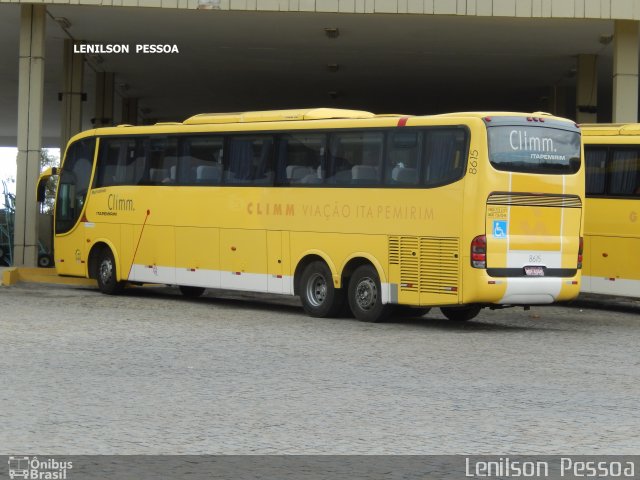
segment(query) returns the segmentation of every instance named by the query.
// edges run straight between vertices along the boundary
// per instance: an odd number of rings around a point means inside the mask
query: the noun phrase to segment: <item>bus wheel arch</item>
[[[309,316],[322,318],[338,316],[342,312],[344,304],[344,294],[343,289],[337,288],[334,283],[334,276],[333,271],[325,259],[318,255],[312,254],[303,258],[297,265],[294,276],[294,291],[300,298],[304,309]]]
[[[362,261],[347,264],[344,273],[347,284],[347,297],[349,306],[353,314],[358,320],[368,322],[377,322],[385,320],[391,313],[392,305],[384,303],[384,299],[382,283],[380,272],[373,263],[363,258]],[[349,269],[353,267],[352,271]]]
[[[329,259],[329,258],[319,252],[310,252],[301,257],[296,266],[294,273],[294,279],[293,286],[295,295],[300,295],[300,280],[305,269],[312,263],[318,261],[324,262],[332,273],[332,276],[335,276],[335,267]]]
[[[381,284],[386,282],[385,273],[382,267],[376,259],[364,253],[359,253],[347,259],[347,260],[341,271],[341,286],[344,288],[348,288],[349,280],[357,268],[364,265],[369,265],[376,270],[379,279]]]
[[[116,294],[121,292],[124,288],[125,281],[119,280],[118,264],[113,250],[111,246],[104,242],[96,242],[92,247],[88,257],[88,269],[89,277],[97,280],[100,291],[107,294]]]

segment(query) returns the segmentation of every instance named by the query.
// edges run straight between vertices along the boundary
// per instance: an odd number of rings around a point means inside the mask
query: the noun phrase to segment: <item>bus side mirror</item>
[[[37,188],[37,202],[42,204],[45,200],[45,194],[46,190],[45,186],[46,184],[46,180],[39,182]]]
[[[46,184],[50,177],[53,176],[58,175],[58,167],[52,167],[45,170],[40,176],[38,180],[37,189],[37,202],[42,204],[45,200],[46,188]]]

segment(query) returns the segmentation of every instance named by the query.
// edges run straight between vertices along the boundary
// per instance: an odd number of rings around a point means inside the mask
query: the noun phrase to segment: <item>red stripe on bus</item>
[[[408,122],[409,117],[401,117],[398,121],[397,127],[402,127],[406,126],[407,120]]]

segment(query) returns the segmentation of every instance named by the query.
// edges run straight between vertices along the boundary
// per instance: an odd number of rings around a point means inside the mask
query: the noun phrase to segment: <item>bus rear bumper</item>
[[[537,278],[525,277],[512,278],[505,279],[506,288],[502,297],[497,303],[504,305],[525,305],[548,304],[558,301],[570,300],[578,295],[580,288],[578,277],[571,278],[553,277],[541,277]]]

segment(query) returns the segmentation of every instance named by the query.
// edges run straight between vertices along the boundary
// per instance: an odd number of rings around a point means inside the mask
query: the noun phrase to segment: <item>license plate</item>
[[[525,266],[524,268],[526,276],[544,276],[544,268],[541,266]]]

